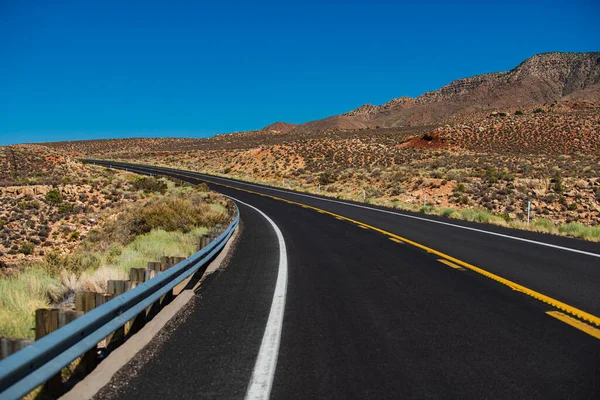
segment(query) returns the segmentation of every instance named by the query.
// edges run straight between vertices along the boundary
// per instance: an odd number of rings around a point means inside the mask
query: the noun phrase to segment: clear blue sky
[[[404,95],[415,96],[461,77],[510,69],[529,56],[547,51],[596,51],[600,49],[600,7],[597,1],[484,2],[348,1],[245,1],[164,1],[56,0],[50,1],[0,0],[0,144],[27,142],[139,136],[201,137],[226,132],[257,129],[278,120],[299,123],[343,112],[366,103],[379,104]]]

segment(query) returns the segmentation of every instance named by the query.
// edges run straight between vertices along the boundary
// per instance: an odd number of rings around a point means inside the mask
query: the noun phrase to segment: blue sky
[[[600,6],[594,1],[494,2],[310,1],[297,2],[173,1],[65,1],[0,0],[0,145],[9,143],[143,136],[205,137],[218,133],[257,129],[276,121],[300,123],[344,112],[366,103],[379,104],[404,95],[415,96],[461,77],[510,69],[529,56],[548,51],[600,51]]]

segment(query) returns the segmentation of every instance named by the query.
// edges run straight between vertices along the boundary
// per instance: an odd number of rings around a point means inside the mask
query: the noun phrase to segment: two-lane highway
[[[212,188],[239,201],[244,227],[229,265],[205,285],[185,321],[173,329],[163,345],[154,348],[135,376],[119,375],[112,386],[100,393],[100,398],[159,398],[170,397],[239,398],[249,395],[277,398],[597,398],[600,394],[600,332],[597,325],[600,312],[600,253],[598,244],[369,207],[184,171],[127,164],[129,169],[170,175],[193,182],[206,181]],[[267,345],[267,367],[273,367],[272,386],[263,391],[250,391],[266,342],[278,330],[277,346]],[[282,323],[269,325],[277,298],[281,299],[282,255],[286,260],[286,283],[283,295]],[[114,161],[105,165],[126,166]]]

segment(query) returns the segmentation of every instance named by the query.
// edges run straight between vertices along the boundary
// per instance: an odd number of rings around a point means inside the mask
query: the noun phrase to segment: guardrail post
[[[121,280],[107,280],[107,292],[114,297],[116,297],[124,293],[131,288],[131,281]],[[125,336],[125,326],[122,326],[113,333],[108,341],[107,348],[110,352],[111,351],[123,344]]]
[[[209,245],[211,240],[210,239],[208,235],[204,235],[198,238],[198,251],[202,250],[205,247]]]
[[[84,314],[84,312],[80,311],[60,311],[59,314],[59,328],[61,328]]]
[[[156,272],[154,276],[161,272],[161,263],[159,262],[148,262],[147,269],[148,270]]]
[[[131,269],[130,270],[130,277],[131,287],[132,289],[145,282],[146,278],[146,269],[142,268],[133,268]]]
[[[96,293],[94,292],[87,291],[85,292],[77,292],[75,300],[75,307],[76,311],[80,311],[86,313],[90,311],[96,307],[96,301],[95,303]]]
[[[152,278],[155,274],[154,275],[148,272],[156,273],[154,271],[150,271],[146,269],[140,268],[131,268],[130,271],[130,275],[131,287],[132,289],[137,286],[141,284],[147,280]],[[127,333],[127,338],[136,333],[144,327],[146,323],[147,314],[147,310],[138,314],[136,317],[129,321],[129,329]]]
[[[2,338],[0,338],[0,360],[4,359],[13,354],[33,343],[33,340],[29,339]]]
[[[35,340],[38,340],[59,328],[59,318],[60,310],[57,308],[52,308],[50,309],[37,309],[35,312]],[[62,374],[59,372],[44,383],[43,390],[49,393],[61,393],[63,390]]]
[[[96,307],[100,307],[99,306],[104,304],[110,300],[111,298],[112,300],[112,295],[111,295],[107,293],[96,293],[95,296],[95,303]]]

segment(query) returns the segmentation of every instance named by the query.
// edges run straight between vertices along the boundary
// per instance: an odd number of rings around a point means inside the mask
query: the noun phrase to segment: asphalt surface
[[[343,398],[600,398],[600,340],[546,314],[555,308],[470,270],[457,270],[439,262],[438,256],[408,244],[396,243],[381,233],[297,205],[211,183],[212,188],[261,209],[278,225],[286,242],[289,265],[287,296],[279,353],[271,395],[272,399]],[[205,284],[186,321],[175,328],[134,377],[121,373],[116,390],[103,392],[105,398],[244,398],[265,327],[277,275],[278,249],[274,231],[257,212],[240,204],[243,229],[229,266]],[[228,181],[227,184],[312,205],[408,238],[595,315],[600,315],[600,258],[569,251],[328,201]],[[599,245],[570,239],[440,219],[447,222],[599,254]],[[224,183],[216,177],[201,176],[202,180]]]

